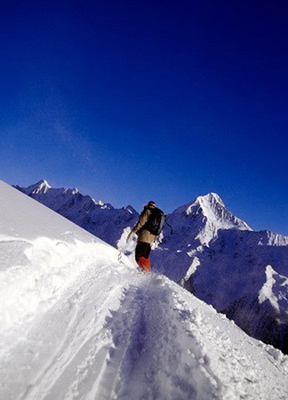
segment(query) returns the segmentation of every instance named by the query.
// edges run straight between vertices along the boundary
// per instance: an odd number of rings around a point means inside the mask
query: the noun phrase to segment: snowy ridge
[[[288,354],[288,304],[287,287],[285,283],[288,278],[288,238],[269,231],[254,232],[246,223],[235,217],[225,208],[222,200],[215,194],[209,194],[195,200],[192,204],[181,207],[175,211],[169,216],[168,221],[173,228],[173,233],[167,227],[164,232],[164,238],[152,256],[157,270],[175,281],[180,283],[188,290],[207,303],[212,305],[219,311],[224,312],[249,334],[279,348]],[[266,269],[269,264],[274,272],[273,279],[277,278],[276,282],[269,281],[270,294],[268,304],[259,293],[267,280]]]
[[[137,220],[138,214],[132,206],[124,207],[120,209],[115,209],[110,203],[105,203],[101,200],[97,201],[87,195],[82,195],[77,188],[72,189],[66,188],[53,188],[44,180],[25,188],[16,186],[17,189],[43,204],[50,208],[94,235],[100,237],[105,241],[115,246],[124,230],[128,226],[132,226]]]
[[[0,182],[0,193],[3,206],[0,211],[2,263],[1,277],[11,289],[6,292],[1,291],[1,316],[8,298],[18,306],[18,288],[13,287],[12,274],[16,282],[24,279],[22,269],[29,278],[29,285],[24,284],[21,296],[33,293],[38,305],[20,320],[12,318],[1,330],[0,369],[0,398],[7,400],[60,400],[93,399],[136,400],[145,399],[162,400],[187,399],[206,400],[250,399],[271,400],[286,400],[288,393],[288,357],[275,349],[249,337],[225,317],[165,277],[153,273],[149,275],[142,274],[119,252],[53,212],[8,186]],[[71,260],[63,250],[66,245],[75,250]],[[39,275],[34,281],[29,277],[35,273],[36,265],[41,266]],[[57,282],[61,270],[65,276],[59,289]],[[58,251],[53,239],[62,241]],[[73,272],[70,280],[65,280],[69,269]],[[13,314],[12,306],[6,316]],[[52,290],[53,298],[46,295]],[[17,247],[21,242],[24,247]]]
[[[26,194],[30,195],[35,194],[43,193],[43,194],[47,193],[48,190],[52,188],[51,187],[46,180],[43,179],[37,183],[30,186],[26,189]]]
[[[259,242],[259,245],[270,246],[288,246],[288,237],[281,235],[275,233],[270,231],[262,231],[258,233],[262,234]]]
[[[288,353],[288,320],[286,316],[288,311],[288,299],[285,291],[287,287],[283,283],[288,276],[288,238],[269,231],[255,232],[243,221],[232,214],[225,206],[221,198],[215,192],[198,197],[192,202],[180,207],[167,217],[167,222],[173,227],[166,226],[155,251],[151,255],[153,269],[164,274],[174,281],[179,282],[187,289],[219,311],[224,312],[249,334],[275,346]],[[118,210],[107,204],[95,201],[88,196],[84,196],[75,189],[52,189],[44,179],[37,184],[21,190],[119,249],[133,261],[135,242],[126,243],[127,236],[139,215],[131,206]],[[259,294],[267,279],[266,274],[267,264],[275,271],[277,280],[271,287],[271,299],[276,297],[278,306],[274,307],[271,301],[260,301]]]
[[[154,252],[153,257],[158,270],[177,282],[181,282],[184,287],[206,302],[233,319],[241,328],[251,335],[275,346],[287,353],[288,333],[287,315],[288,311],[288,299],[286,282],[288,278],[288,247],[285,243],[287,238],[264,231],[258,232],[234,229],[222,229],[217,232],[217,237],[210,241],[209,246],[198,246],[186,235],[182,238],[181,233],[165,237],[160,247]],[[265,302],[259,294],[265,284],[270,288],[270,294]],[[267,264],[273,268],[273,285],[271,280],[267,284]],[[170,249],[165,251],[164,248]]]
[[[80,228],[38,203],[22,195],[16,196],[7,185],[1,183],[1,208],[0,212],[1,230],[0,236],[1,264],[0,296],[2,312],[0,314],[0,322],[2,329],[8,329],[16,324],[20,324],[28,318],[32,318],[37,311],[39,307],[44,311],[45,307],[49,307],[58,299],[62,292],[78,275],[88,263],[94,263],[99,258],[98,254],[100,250],[103,257],[109,247],[109,259],[114,254],[114,261],[118,261],[118,252],[99,239],[89,234]],[[19,254],[19,257],[9,259],[10,254]],[[14,209],[11,214],[11,201],[13,201]],[[42,190],[46,190],[43,185]]]

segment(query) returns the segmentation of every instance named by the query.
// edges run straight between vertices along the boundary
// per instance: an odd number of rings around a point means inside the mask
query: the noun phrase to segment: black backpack
[[[161,232],[163,228],[165,221],[166,216],[163,211],[158,208],[154,207],[156,208],[149,208],[151,212],[151,217],[150,215],[149,219],[143,227],[143,229],[147,230],[152,234],[156,236],[158,236]]]

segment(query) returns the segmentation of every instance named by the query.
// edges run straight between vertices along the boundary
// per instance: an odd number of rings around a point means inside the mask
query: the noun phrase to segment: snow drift
[[[33,400],[120,399],[131,400],[150,399],[157,400],[192,399],[288,399],[288,358],[279,351],[248,336],[225,317],[162,275],[139,273],[133,264],[116,250],[50,210],[0,181],[1,208],[0,213],[1,235],[1,301],[0,398],[7,400],[25,399]]]

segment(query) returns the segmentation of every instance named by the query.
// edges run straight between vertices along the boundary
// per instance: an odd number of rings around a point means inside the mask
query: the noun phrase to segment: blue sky
[[[144,203],[151,199],[168,212],[208,192],[217,192],[230,210],[256,230],[267,229],[288,235],[287,139],[288,127],[287,107],[288,103],[288,7],[283,0],[254,0],[124,1],[99,0],[17,1],[1,2],[0,29],[1,58],[0,123],[0,178],[8,183],[26,186],[45,178],[54,187],[78,187],[80,191],[119,207],[130,204],[140,211]]]

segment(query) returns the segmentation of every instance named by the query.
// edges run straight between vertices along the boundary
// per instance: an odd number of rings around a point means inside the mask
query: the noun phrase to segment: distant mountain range
[[[247,333],[288,353],[288,237],[268,231],[255,232],[243,221],[228,211],[220,197],[214,193],[210,193],[176,209],[167,218],[167,223],[157,245],[151,256],[153,269],[166,275],[209,304],[232,319]],[[19,190],[57,212],[88,231],[118,248],[127,255],[131,254],[131,244],[126,244],[126,239],[131,227],[135,224],[139,215],[131,206],[115,209],[112,205],[97,201],[88,196],[84,196],[76,189],[53,189],[43,180],[26,188],[15,186]]]
[[[115,246],[122,234],[125,227],[133,225],[137,219],[139,214],[130,206],[124,207],[120,209],[115,209],[111,204],[100,201],[96,201],[88,195],[82,195],[77,188],[70,189],[66,188],[52,188],[45,179],[26,188],[14,186],[19,190],[70,220],[89,232],[99,237],[111,245]]]

